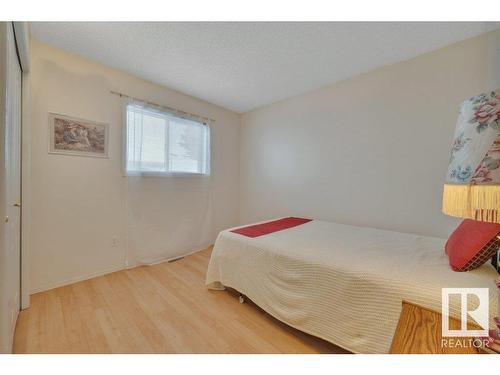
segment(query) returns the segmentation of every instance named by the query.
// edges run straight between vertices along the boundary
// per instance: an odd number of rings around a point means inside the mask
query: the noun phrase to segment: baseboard
[[[77,282],[83,281],[111,273],[125,269],[125,267],[121,265],[122,266],[113,267],[103,270],[88,274],[72,278],[66,279],[31,289],[30,295],[31,294],[39,293],[60,287],[76,283]]]
[[[188,256],[207,249],[213,245],[209,245],[197,250],[191,251],[185,254],[172,257],[155,260],[154,262],[137,264],[126,266],[122,266],[114,267],[85,275],[67,279],[53,283],[44,285],[40,287],[31,290],[30,294],[38,293],[64,286],[91,279],[97,277],[122,270],[135,268],[141,266],[149,265],[153,265],[174,260],[180,258]]]
[[[148,262],[141,262],[135,263],[126,267],[128,269],[130,269],[141,266],[150,266],[166,262],[171,262],[181,258],[186,257],[207,249],[213,246],[213,244],[208,245],[204,246],[203,247],[183,254],[177,255],[173,257],[168,257],[155,259]]]

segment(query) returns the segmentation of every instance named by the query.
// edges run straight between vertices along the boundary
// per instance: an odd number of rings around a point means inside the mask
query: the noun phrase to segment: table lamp
[[[461,104],[451,154],[443,195],[443,212],[448,215],[482,221],[500,223],[500,89],[491,92],[474,96],[466,100]],[[492,261],[498,272],[498,251]]]
[[[443,212],[448,215],[490,222],[500,223],[500,89],[487,94],[483,94],[469,98],[461,104],[444,190],[443,199]]]

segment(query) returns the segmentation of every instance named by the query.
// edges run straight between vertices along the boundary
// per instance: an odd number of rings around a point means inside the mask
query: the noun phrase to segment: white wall
[[[136,251],[145,250],[151,254],[151,260],[174,257],[195,250],[212,243],[220,230],[236,224],[237,218],[239,151],[239,115],[202,101],[137,78],[33,40],[32,47],[32,228],[30,266],[32,291],[39,291],[125,267],[127,243]],[[172,179],[152,178],[131,181],[122,176],[122,103],[119,97],[110,94],[110,89],[215,119],[212,129],[212,176],[202,182],[197,178]],[[48,154],[48,111],[110,123],[110,159],[102,159]],[[200,221],[198,207],[209,203],[208,214]],[[118,239],[116,246],[112,246],[113,235]],[[132,232],[133,242],[126,242]],[[198,227],[201,222],[204,226],[203,231]]]
[[[296,215],[333,221],[433,236],[446,237],[459,221],[441,214],[442,188],[460,102],[467,97],[491,88],[488,81],[487,34],[479,37],[318,90],[255,110],[242,116],[241,145],[241,190],[240,223],[288,215]]]

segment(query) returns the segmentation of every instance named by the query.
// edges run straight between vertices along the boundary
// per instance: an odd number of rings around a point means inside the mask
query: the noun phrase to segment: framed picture
[[[49,113],[49,153],[58,154],[95,157],[108,158],[108,124],[82,119],[67,116],[53,113]]]

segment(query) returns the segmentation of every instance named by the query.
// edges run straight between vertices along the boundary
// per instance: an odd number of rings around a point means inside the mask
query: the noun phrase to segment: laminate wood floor
[[[294,329],[278,321],[250,302],[240,304],[234,291],[210,291],[204,286],[205,274],[211,252],[210,248],[174,262],[141,267],[120,271],[37,294],[31,295],[31,308],[20,313],[14,339],[14,353],[346,353],[343,349]]]

